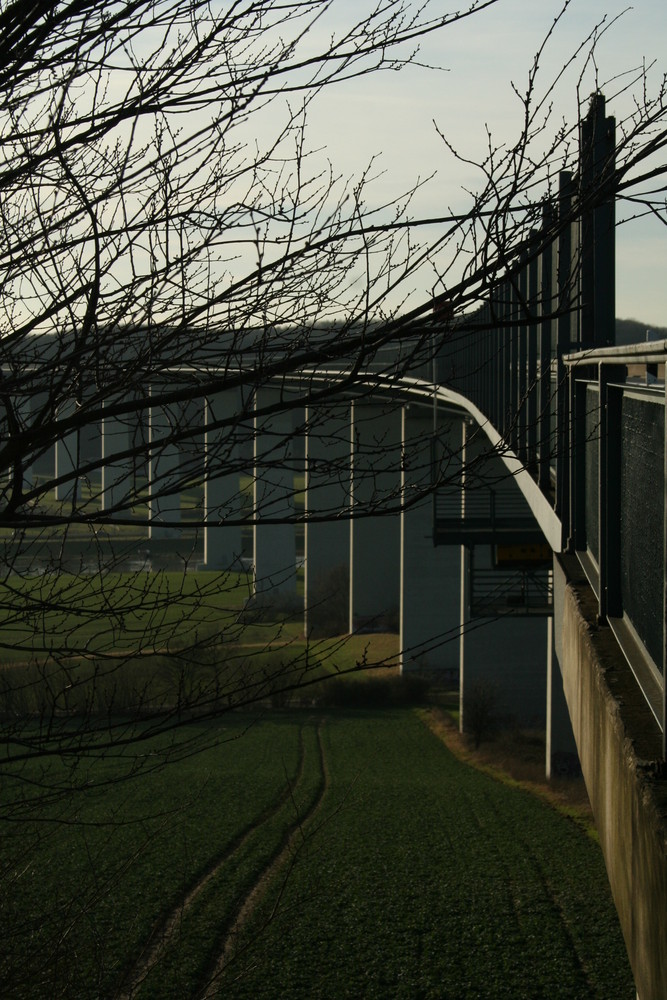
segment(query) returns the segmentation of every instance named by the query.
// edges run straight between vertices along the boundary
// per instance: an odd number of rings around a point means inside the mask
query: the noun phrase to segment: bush
[[[495,730],[497,723],[496,713],[497,701],[495,686],[489,683],[478,682],[472,688],[464,703],[464,730],[472,734],[476,749],[478,749],[482,741],[489,738]]]
[[[349,564],[340,564],[329,571],[318,576],[309,590],[308,598],[307,619],[308,633],[311,638],[324,638],[349,633]]]
[[[413,675],[401,675],[390,677],[369,677],[361,680],[341,678],[326,681],[322,686],[318,703],[325,707],[350,708],[361,708],[365,709],[389,707],[400,707],[421,704],[426,700],[429,688],[428,682],[423,678]]]

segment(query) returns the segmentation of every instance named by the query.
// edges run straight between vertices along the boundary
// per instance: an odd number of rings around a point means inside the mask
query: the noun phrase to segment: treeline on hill
[[[625,319],[617,318],[615,327],[616,339],[616,345],[626,345],[644,342],[647,340],[656,340],[667,339],[667,327],[663,327],[649,326],[645,323],[632,319]]]

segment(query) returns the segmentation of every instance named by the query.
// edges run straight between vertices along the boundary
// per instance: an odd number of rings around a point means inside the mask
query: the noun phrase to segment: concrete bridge
[[[251,425],[252,456],[236,459],[245,441],[230,446],[223,424],[205,433],[204,454],[225,452],[227,473],[209,478],[195,522],[205,538],[199,561],[211,568],[230,568],[252,558],[256,591],[270,600],[297,602],[297,562],[304,564],[304,627],[307,634],[316,627],[318,609],[347,590],[347,630],[399,630],[402,670],[459,677],[462,728],[481,693],[488,693],[506,723],[547,728],[546,772],[564,774],[581,767],[594,811],[611,884],[641,1000],[657,1000],[667,995],[667,773],[665,769],[665,379],[666,341],[625,347],[593,347],[537,358],[537,376],[525,389],[509,386],[522,402],[517,412],[508,406],[509,430],[493,420],[478,389],[465,391],[415,376],[394,377],[371,371],[359,374],[354,388],[335,389],[345,370],[320,370],[259,389],[254,396]],[[182,543],[182,497],[202,456],[186,456],[176,443],[157,452],[147,478],[161,485],[149,502],[147,551],[164,552]],[[111,417],[102,423],[102,445],[116,460],[103,466],[102,500],[111,509],[132,470],[120,460],[119,436],[128,432]],[[504,328],[480,323],[451,337],[457,355],[480,350],[474,340],[506,336]],[[206,399],[205,414],[239,414],[235,392]],[[77,472],[66,438],[57,443],[56,474],[66,479]],[[174,428],[161,406],[150,410],[149,436]],[[479,379],[506,374],[492,347],[488,366],[477,364]],[[252,466],[252,495],[240,485],[239,462]],[[326,384],[326,405],[301,404]],[[538,418],[521,433],[521,410],[531,407]],[[252,523],[251,557],[243,526]],[[445,369],[452,359],[443,352],[438,365]]]
[[[398,629],[402,669],[459,677],[462,727],[481,692],[492,693],[497,711],[520,725],[547,727],[547,774],[581,767],[589,792],[640,1000],[667,998],[667,774],[665,766],[666,517],[665,342],[614,346],[614,205],[600,198],[574,215],[574,190],[586,183],[586,170],[608,170],[614,130],[599,98],[582,130],[594,157],[583,157],[579,176],[561,175],[558,203],[549,207],[548,239],[535,232],[519,265],[484,289],[482,308],[453,322],[444,304],[361,371],[342,364],[287,371],[250,389],[215,360],[165,368],[142,400],[129,401],[122,385],[102,402],[64,399],[53,423],[55,444],[35,447],[29,468],[21,469],[27,500],[40,497],[39,475],[54,482],[62,521],[137,525],[132,507],[145,505],[146,555],[155,562],[184,543],[193,561],[217,569],[253,564],[256,593],[296,602],[298,561],[304,564],[304,625],[308,635],[326,601],[345,594],[347,629]],[[39,412],[40,400],[34,393],[13,411]],[[75,418],[87,406],[86,422]]]

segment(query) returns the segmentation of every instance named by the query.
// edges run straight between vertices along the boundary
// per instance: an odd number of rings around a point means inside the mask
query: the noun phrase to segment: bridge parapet
[[[597,599],[599,619],[608,621],[662,732],[664,756],[665,724],[666,608],[667,552],[665,527],[667,451],[665,441],[665,390],[664,367],[667,356],[667,340],[654,343],[573,353],[564,358],[568,373],[571,421],[568,448],[570,501],[563,513],[569,549],[576,553]]]

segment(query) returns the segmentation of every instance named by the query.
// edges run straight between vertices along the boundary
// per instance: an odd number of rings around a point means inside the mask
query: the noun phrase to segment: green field
[[[182,731],[201,752],[167,747],[165,734],[145,747],[145,766],[135,779],[113,783],[124,767],[123,758],[90,754],[80,762],[79,791],[33,807],[32,820],[13,825],[11,810],[4,809],[0,845],[4,884],[0,902],[3,936],[0,976],[4,996],[12,998],[172,997],[279,998],[547,998],[632,1000],[633,985],[598,846],[574,824],[520,789],[508,788],[457,760],[411,710],[270,712],[257,720],[234,712],[223,722]],[[22,790],[58,783],[59,761],[4,768],[3,802],[19,798]],[[163,767],[163,751],[171,749],[172,761]]]
[[[252,595],[252,578],[246,573],[140,571],[88,576],[63,573],[24,577],[12,575],[0,583],[0,720],[86,718],[112,715],[180,712],[194,717],[255,702],[280,699],[282,690],[311,684],[319,678],[372,665],[386,666],[396,661],[397,636],[349,636],[305,641],[302,616],[295,603],[285,608],[246,604]]]

